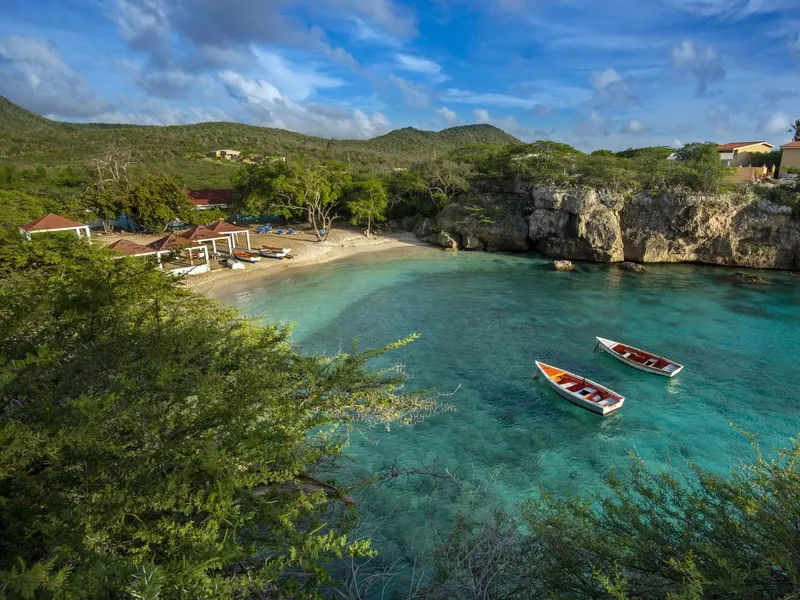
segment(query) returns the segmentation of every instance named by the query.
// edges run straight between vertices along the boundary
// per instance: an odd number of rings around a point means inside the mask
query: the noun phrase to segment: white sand
[[[382,233],[366,238],[363,229],[344,226],[334,227],[325,242],[318,242],[310,229],[300,230],[291,235],[258,234],[255,227],[250,227],[251,248],[256,251],[263,245],[292,248],[290,255],[282,260],[263,257],[258,263],[246,263],[244,270],[235,270],[222,266],[218,260],[211,260],[212,272],[184,278],[184,284],[204,294],[216,287],[248,278],[268,276],[286,269],[312,266],[360,254],[402,248],[432,248],[427,244],[419,241],[413,233]],[[145,245],[163,236],[158,235],[123,233],[93,236],[98,242],[109,244],[123,238]],[[244,236],[238,236],[239,242],[244,244]],[[219,249],[226,248],[224,244],[218,244]]]

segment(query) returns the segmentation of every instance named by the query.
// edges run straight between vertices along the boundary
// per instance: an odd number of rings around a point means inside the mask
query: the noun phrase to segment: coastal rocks
[[[553,262],[554,270],[562,272],[569,272],[577,270],[574,265],[571,261],[567,260],[556,260]]]
[[[757,275],[739,272],[733,275],[733,280],[735,283],[751,285],[764,285],[769,283],[762,278]]]
[[[413,231],[416,236],[420,239],[426,239],[430,234],[432,229],[436,224],[436,220],[429,218],[417,219],[413,227]]]
[[[618,262],[624,260],[624,248],[621,232],[619,218],[616,212],[601,205],[585,213],[578,214],[563,210],[535,209],[531,217],[528,234],[536,249],[548,256],[571,259],[587,260],[599,262]],[[578,206],[578,202],[573,198],[571,206],[574,210]]]
[[[719,195],[664,194],[657,197],[640,194],[628,201],[620,214],[625,258],[636,262],[697,262],[710,264],[764,268],[800,269],[800,222],[793,218],[790,209],[765,200]]]
[[[451,204],[443,209],[436,218],[436,226],[450,235],[453,239],[460,240],[460,247],[467,249],[477,249],[495,251],[528,251],[528,223],[523,217],[501,207],[483,207],[479,205],[471,205]]]
[[[425,239],[429,244],[440,246],[446,250],[458,250],[458,243],[451,235],[444,231],[440,231],[437,233],[432,233]]]
[[[624,261],[618,265],[620,269],[631,272],[636,273],[642,274],[646,272],[646,270],[644,266],[640,264],[628,261]]]

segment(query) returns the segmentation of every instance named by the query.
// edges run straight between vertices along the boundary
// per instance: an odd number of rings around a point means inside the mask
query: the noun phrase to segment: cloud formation
[[[449,127],[458,124],[458,118],[457,114],[453,111],[446,107],[441,107],[435,110],[437,115],[445,126]]]
[[[33,37],[8,36],[0,40],[0,94],[16,102],[37,113],[72,118],[89,118],[107,109],[109,104],[97,94],[84,77],[71,69],[63,60],[58,52],[48,41]]]
[[[673,47],[670,53],[671,61],[674,68],[690,73],[695,79],[697,84],[696,91],[697,96],[707,96],[710,85],[725,78],[726,74],[720,56],[716,50],[709,45],[699,45],[690,40],[685,40],[679,44]]]
[[[376,111],[370,116],[358,109],[349,110],[341,107],[325,105],[306,105],[295,102],[272,84],[264,80],[249,79],[234,71],[226,71],[219,76],[231,96],[245,102],[252,115],[259,124],[296,131],[307,134],[325,137],[366,139],[388,132],[391,128],[391,122],[381,113]]]
[[[595,71],[590,74],[590,82],[595,91],[596,97],[600,103],[616,107],[622,107],[637,103],[638,101],[636,94],[632,91],[627,81],[613,68],[608,68],[602,71]]]

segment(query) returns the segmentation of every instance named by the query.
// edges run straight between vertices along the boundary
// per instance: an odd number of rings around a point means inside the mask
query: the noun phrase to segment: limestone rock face
[[[624,249],[618,212],[623,202],[613,202],[610,207],[603,203],[595,192],[576,191],[562,196],[559,209],[536,208],[532,213],[529,224],[529,236],[535,248],[548,256],[602,262],[618,262],[624,259]],[[546,197],[540,190],[540,197]]]
[[[466,249],[524,251],[532,248],[550,257],[601,262],[690,262],[758,268],[800,269],[800,221],[789,207],[747,196],[689,194],[676,192],[654,196],[642,193],[628,197],[607,192],[583,189],[561,189],[508,182],[489,181],[479,183],[475,190],[464,194],[440,212],[434,226],[429,220],[416,224],[414,228],[419,237],[447,247],[452,243]],[[440,237],[438,230],[448,235]]]
[[[447,250],[457,250],[459,246],[457,241],[450,235],[447,232],[441,231],[437,233],[432,233],[425,239],[428,243],[439,246]]]
[[[508,212],[501,212],[484,210],[479,206],[466,206],[458,204],[451,204],[443,209],[436,218],[436,226],[461,242],[460,247],[467,249],[478,249],[494,251],[528,251],[528,223],[524,217]]]
[[[743,201],[725,195],[713,196],[691,195],[663,195],[656,198],[641,194],[628,202],[620,215],[626,259],[641,262],[698,262],[711,264],[765,268],[800,269],[800,221],[794,219],[789,208],[764,200]]]

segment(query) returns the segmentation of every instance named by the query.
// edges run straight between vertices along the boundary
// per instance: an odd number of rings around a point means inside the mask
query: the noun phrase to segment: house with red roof
[[[771,144],[764,141],[758,141],[756,142],[736,142],[724,144],[717,146],[717,151],[721,161],[726,166],[734,166],[739,167],[746,166],[750,166],[751,160],[750,155],[756,153],[767,153],[773,151],[775,147]]]
[[[191,202],[195,205],[198,210],[207,210],[215,208],[224,209],[230,208],[233,200],[233,189],[206,189],[204,190],[185,190],[185,192]]]
[[[38,233],[74,231],[79,238],[85,237],[89,241],[91,241],[91,236],[89,226],[85,224],[79,223],[51,213],[24,225],[20,227],[20,231],[27,239],[31,239],[31,234]]]
[[[791,168],[800,169],[800,141],[794,141],[782,146],[781,171],[781,177],[786,177],[788,174],[788,169]]]

